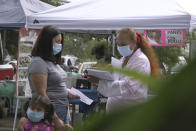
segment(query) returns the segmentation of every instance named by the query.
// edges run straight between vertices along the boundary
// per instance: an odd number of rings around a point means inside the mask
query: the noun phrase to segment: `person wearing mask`
[[[160,75],[160,71],[159,62],[151,46],[150,45],[147,40],[145,40],[143,36],[136,32],[131,28],[122,28],[117,34],[117,48],[119,52],[122,57],[120,60],[122,64],[121,68],[123,68],[135,70],[141,73],[151,75],[156,77]],[[115,73],[115,80],[111,81],[107,80],[103,80],[87,75],[87,77],[90,81],[98,84],[98,91],[105,96],[109,97],[108,98],[106,106],[106,112],[110,112],[119,108],[137,104],[146,100],[148,93],[148,88],[143,84],[137,80],[131,78],[126,76],[120,75],[116,75]]]
[[[95,55],[96,60],[97,58],[98,63],[110,63],[111,61],[111,57],[113,56],[107,53],[107,49],[104,44],[97,44],[99,45],[95,45],[92,50],[92,53],[90,54]]]
[[[50,100],[45,97],[44,97],[40,95],[34,95],[30,101],[28,101],[25,103],[23,108],[24,112],[24,117],[23,117],[19,120],[18,127],[18,131],[55,131],[55,124],[53,123],[53,119],[55,110],[53,105],[50,101]],[[73,131],[73,128],[70,126],[65,124],[64,126],[69,130]]]
[[[67,76],[65,71],[60,67],[61,61],[61,57],[63,46],[63,35],[56,27],[52,26],[45,26],[41,31],[31,52],[32,58],[30,65],[29,63],[28,72],[28,77],[30,85],[32,91],[32,95],[36,95],[36,94],[44,96],[48,98],[52,103],[55,107],[54,121],[57,128],[57,130],[63,130],[64,124],[69,124],[68,117],[67,119],[67,114],[69,103],[68,98],[72,99],[80,98],[77,96],[73,95],[69,92],[68,91],[66,85],[66,80]]]

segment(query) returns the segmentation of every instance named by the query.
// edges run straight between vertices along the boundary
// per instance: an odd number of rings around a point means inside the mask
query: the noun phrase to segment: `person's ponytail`
[[[141,50],[148,58],[150,62],[151,70],[151,75],[155,77],[161,76],[160,75],[160,68],[159,61],[152,47],[149,43],[141,34],[137,33],[136,34],[138,47],[142,49]]]

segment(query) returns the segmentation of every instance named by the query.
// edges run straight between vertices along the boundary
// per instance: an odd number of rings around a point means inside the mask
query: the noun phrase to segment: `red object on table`
[[[3,65],[0,65],[0,80],[7,80],[5,79],[13,80],[14,70],[12,66],[7,64]]]

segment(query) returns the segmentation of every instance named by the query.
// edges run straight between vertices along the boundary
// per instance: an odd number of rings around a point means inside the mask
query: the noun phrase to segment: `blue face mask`
[[[59,53],[60,51],[61,53],[62,48],[62,44],[54,43],[53,46],[53,54],[55,55]]]
[[[117,46],[118,52],[119,50],[120,55],[125,57],[131,55],[133,51],[130,49],[129,45],[125,45],[127,46]]]
[[[28,117],[30,121],[35,122],[40,122],[43,118],[44,120],[44,112],[35,112],[33,111],[29,108],[28,107],[27,113],[27,117]]]

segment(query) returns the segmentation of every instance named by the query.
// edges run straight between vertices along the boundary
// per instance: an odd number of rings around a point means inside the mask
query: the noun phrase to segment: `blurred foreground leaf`
[[[196,98],[196,60],[192,62],[178,74],[171,78],[166,81],[159,83],[157,88],[162,87],[155,97],[151,99],[145,103],[116,112],[107,115],[105,114],[100,114],[94,115],[86,121],[79,127],[75,130],[82,131],[196,131],[196,103],[195,105]],[[142,78],[145,79],[147,78]]]
[[[142,74],[134,70],[128,69],[122,68],[124,69],[119,68],[115,68],[110,65],[98,65],[99,68],[106,70],[110,72],[114,72],[125,75],[126,76],[133,78],[140,81],[148,86],[148,88],[152,91],[153,91],[157,92],[161,86],[158,86],[164,84],[164,79],[158,78],[153,77],[145,74]]]

